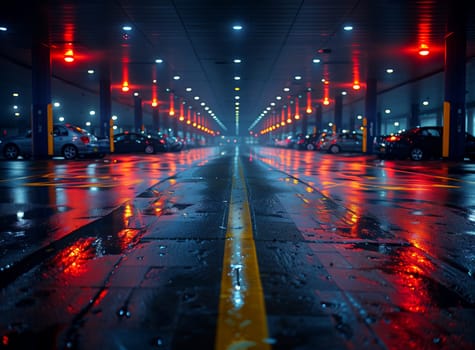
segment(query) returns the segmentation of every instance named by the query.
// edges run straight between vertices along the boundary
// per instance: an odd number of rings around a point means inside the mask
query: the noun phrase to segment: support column
[[[31,119],[32,141],[32,156],[36,159],[45,159],[49,157],[48,146],[48,137],[51,132],[48,128],[48,125],[52,126],[51,84],[51,61],[49,39],[47,6],[36,1],[37,7],[33,18],[35,23],[32,39],[32,102]]]
[[[108,63],[101,66],[100,79],[100,138],[108,138],[110,131],[110,122],[112,115],[111,90],[111,86],[110,71]]]
[[[349,130],[354,131],[356,128],[356,119],[352,112],[348,121],[349,129]]]
[[[420,125],[420,121],[419,110],[420,112],[419,106],[417,103],[413,103],[412,105],[411,103],[411,113],[408,128],[416,127]]]
[[[165,112],[165,114],[162,114],[162,119],[161,117],[162,125],[161,132],[168,135],[169,133],[168,129],[169,129],[170,122],[169,120],[170,118],[169,113]]]
[[[171,135],[176,136],[178,135],[178,118],[179,118],[177,114],[176,113],[174,117],[173,115],[172,126],[172,130]]]
[[[155,133],[156,132],[160,132],[160,122],[159,107],[157,106],[152,109],[152,127]]]
[[[454,2],[449,6],[447,26],[447,33],[445,39],[445,83],[444,134],[444,147],[448,139],[448,157],[451,160],[463,160],[465,141],[465,103],[466,83],[465,79],[466,69],[466,14],[464,2]],[[445,158],[447,154],[443,154]]]
[[[365,102],[366,131],[365,135],[366,139],[365,141],[367,146],[366,151],[367,154],[372,154],[373,152],[372,146],[374,138],[376,134],[375,133],[377,118],[376,110],[377,106],[377,80],[373,78],[369,78],[366,83],[367,87],[366,91]]]
[[[318,133],[322,132],[323,127],[322,118],[322,108],[321,104],[318,104],[315,109],[315,124],[316,132]]]
[[[142,100],[140,97],[136,96],[134,98],[134,127],[135,131],[140,133],[143,129],[143,117],[142,104]]]
[[[308,119],[312,115],[306,112],[305,112],[302,118],[302,132],[305,136],[306,135],[308,134]]]
[[[336,131],[339,132],[343,129],[342,120],[343,99],[343,97],[341,94],[337,94],[335,97],[334,119],[334,123],[336,126]]]

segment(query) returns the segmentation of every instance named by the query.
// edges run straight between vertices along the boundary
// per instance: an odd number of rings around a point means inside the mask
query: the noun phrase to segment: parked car
[[[323,139],[320,145],[320,150],[323,151],[334,154],[344,152],[362,152],[363,135],[361,133],[353,132],[341,132],[339,133],[331,134],[327,134]]]
[[[110,150],[107,144],[99,141],[97,137],[84,129],[78,126],[70,124],[53,124],[53,156],[61,156],[67,159],[72,159],[89,156],[96,157],[104,157]],[[12,160],[21,157],[28,160],[32,155],[32,133],[30,129],[25,135],[14,136],[3,139],[1,145],[1,152],[4,157]]]
[[[293,148],[300,150],[316,150],[319,138],[319,134],[308,134],[300,133],[291,139],[291,141]]]
[[[164,134],[159,135],[160,139],[164,141],[166,145],[167,151],[173,152],[177,152],[181,151],[184,147],[185,145],[184,140],[178,138],[174,136],[171,136]]]
[[[287,136],[282,138],[277,138],[274,140],[274,144],[276,147],[280,147],[289,148],[292,146],[292,138],[291,136]]]
[[[113,138],[114,146],[114,153],[137,153],[154,154],[158,152],[163,152],[168,150],[168,146],[165,140],[157,136],[153,136],[145,134],[133,132],[125,132],[123,133],[115,134]]]
[[[416,127],[397,134],[385,137],[379,144],[379,148],[378,153],[381,158],[390,158],[405,159],[409,158],[415,161],[426,159],[438,159],[442,157],[443,133],[443,126],[425,126],[423,127]],[[466,137],[465,142],[465,157],[475,161],[475,137],[469,133],[465,133]]]

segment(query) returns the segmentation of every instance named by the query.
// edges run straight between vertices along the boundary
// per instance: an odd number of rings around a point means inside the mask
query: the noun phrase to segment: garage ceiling
[[[50,1],[47,12],[50,33],[47,45],[51,48],[52,72],[55,77],[87,91],[99,92],[100,77],[106,75],[111,78],[113,100],[133,106],[133,92],[140,93],[145,113],[150,112],[153,92],[156,88],[161,113],[168,113],[171,91],[177,112],[179,103],[209,119],[211,127],[222,134],[247,135],[250,130],[258,131],[266,117],[259,118],[268,106],[277,113],[300,95],[305,102],[309,88],[313,106],[322,102],[324,96],[334,97],[346,90],[345,104],[365,98],[364,84],[368,78],[377,78],[378,90],[389,89],[443,69],[447,13],[454,2],[425,0],[416,1],[372,0],[256,0],[252,1],[146,0],[132,1],[119,0],[115,1]],[[0,24],[8,29],[0,32],[0,57],[25,67],[31,66],[31,36],[36,29],[32,24],[42,14],[20,2],[2,4]],[[467,57],[475,55],[475,28],[473,20],[467,22]],[[64,52],[70,43],[75,52],[75,62],[67,65],[63,60]],[[2,96],[9,92],[12,77],[0,68],[3,75]],[[420,44],[429,44],[430,54],[424,57],[417,54]],[[124,80],[128,80],[131,90],[126,94],[120,89]],[[469,5],[465,13],[475,19],[474,5]],[[362,89],[356,91],[352,87],[355,80],[361,81]],[[96,70],[94,77],[87,73],[88,68]],[[393,68],[395,73],[387,74],[386,68]],[[21,86],[31,86],[31,81],[25,81]],[[349,31],[343,30],[346,25],[354,27]],[[241,30],[232,29],[237,24],[242,26]],[[128,31],[123,29],[124,24],[132,28]],[[6,117],[2,124],[9,123]]]

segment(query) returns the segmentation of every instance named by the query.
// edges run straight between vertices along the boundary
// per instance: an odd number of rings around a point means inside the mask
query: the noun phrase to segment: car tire
[[[4,146],[4,148],[3,153],[5,158],[10,160],[14,160],[18,158],[20,153],[18,146],[14,144],[8,144]]]
[[[411,149],[410,154],[410,159],[414,161],[419,161],[423,159],[425,155],[423,150],[419,147],[415,147]]]
[[[336,145],[332,145],[331,147],[330,145],[329,152],[330,153],[335,154],[340,153],[340,147]]]
[[[155,153],[155,149],[153,145],[146,145],[145,149],[144,150],[145,153],[148,154],[153,154]]]
[[[62,150],[62,154],[65,159],[69,160],[77,158],[78,154],[78,152],[77,148],[73,145],[65,145]]]
[[[312,144],[310,143],[306,145],[306,149],[311,151],[315,150],[315,146]]]

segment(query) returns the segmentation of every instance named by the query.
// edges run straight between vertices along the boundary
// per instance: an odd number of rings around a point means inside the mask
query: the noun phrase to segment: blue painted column
[[[377,115],[376,109],[377,107],[377,80],[373,78],[368,78],[366,83],[365,108],[366,127],[366,131],[365,135],[366,139],[365,141],[367,146],[366,151],[367,154],[373,154],[373,147],[372,147],[376,129]]]
[[[420,118],[419,113],[420,115],[420,109],[418,104],[417,103],[413,103],[412,105],[411,103],[411,115],[410,115],[408,128],[416,127],[420,125]]]
[[[165,134],[167,134],[169,133],[168,128],[169,130],[169,117],[170,119],[169,113],[165,112],[166,113],[162,114],[161,123],[161,132]]]
[[[465,2],[451,2],[448,10],[447,27],[447,32],[445,38],[445,95],[444,132],[445,141],[448,137],[448,158],[451,160],[463,160],[464,149],[465,145],[465,121],[466,67],[466,33]],[[448,134],[446,126],[449,127]]]
[[[143,120],[142,99],[138,96],[134,96],[134,127],[135,131],[140,133],[142,131],[143,121]]]
[[[48,118],[52,118],[51,91],[51,61],[49,45],[47,45],[49,41],[48,19],[47,9],[46,5],[35,2],[37,7],[33,19],[35,23],[32,38],[32,108],[31,112],[32,148],[32,155],[34,159],[44,159],[49,157],[48,148],[48,136],[51,130],[48,130]]]
[[[315,124],[316,132],[318,133],[322,132],[323,127],[322,118],[322,108],[321,104],[318,104],[315,108]]]
[[[343,125],[342,124],[343,120],[342,116],[343,102],[343,97],[341,94],[337,94],[335,97],[334,117],[334,123],[336,126],[336,131],[339,132],[343,129]]]
[[[108,138],[110,131],[110,121],[112,117],[111,96],[111,82],[109,65],[105,64],[101,67],[100,78],[100,138]]]
[[[308,133],[308,118],[310,118],[311,114],[310,114],[305,111],[303,114],[302,119],[302,133],[305,135],[309,134]]]
[[[152,127],[154,132],[160,132],[160,122],[159,107],[157,106],[158,107],[153,107],[152,112]]]

